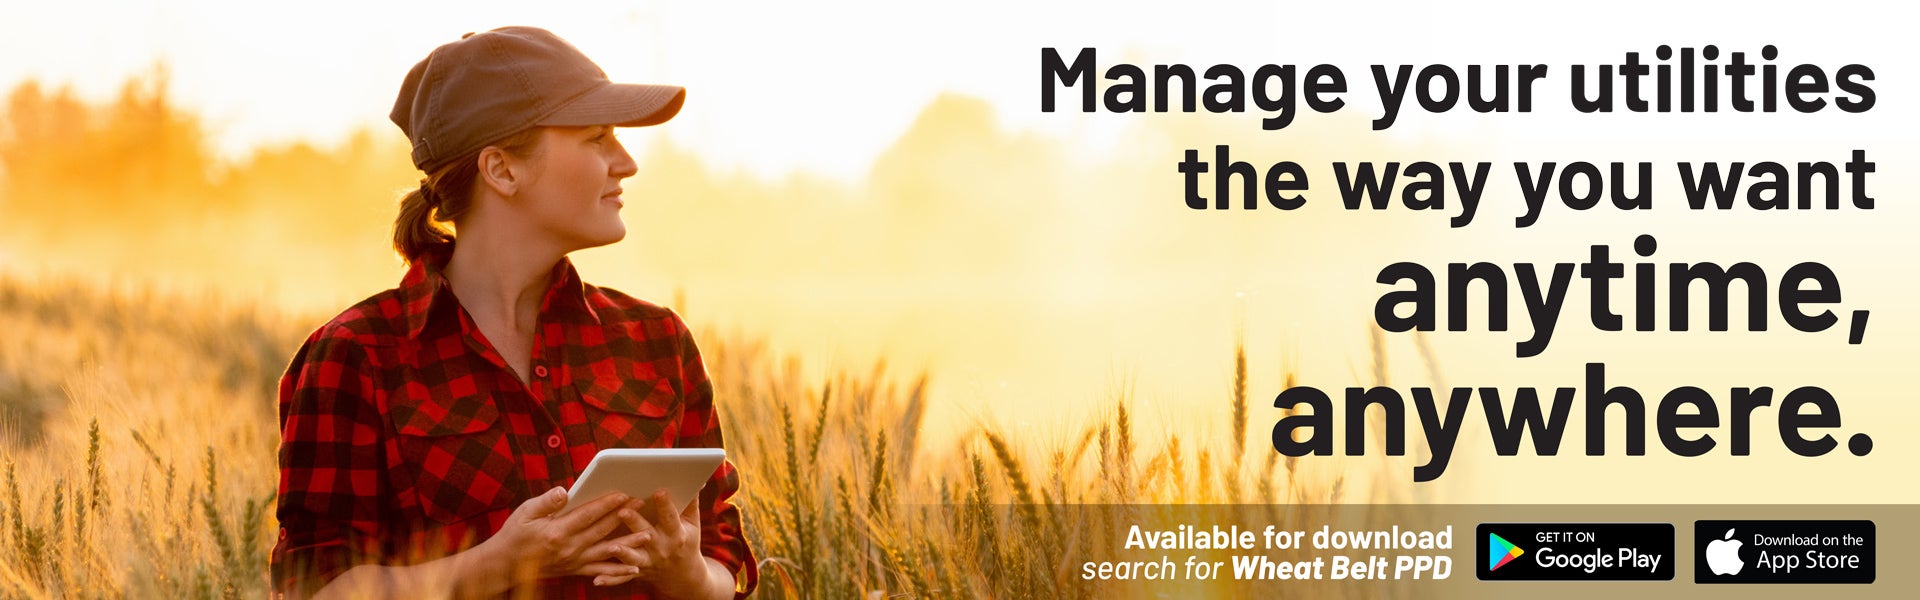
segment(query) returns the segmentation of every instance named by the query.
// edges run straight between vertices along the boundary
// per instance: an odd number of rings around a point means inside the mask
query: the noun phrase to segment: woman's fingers
[[[625,505],[629,498],[616,492],[582,503],[566,514],[531,524],[541,530],[545,557],[538,560],[559,574],[573,571],[572,565],[578,565],[606,558],[591,556],[597,544],[621,524],[613,511]],[[559,500],[565,501],[564,493]]]
[[[630,547],[634,544],[625,538],[590,545],[577,556],[578,561],[589,563],[611,561],[615,559],[619,548]]]
[[[669,500],[666,492],[662,490],[657,492],[648,498],[646,514],[655,527],[668,539],[676,539],[680,534],[683,524],[677,516],[677,512]]]
[[[568,499],[565,488],[555,487],[540,495],[521,503],[513,512],[510,518],[518,517],[518,520],[525,521],[549,516],[565,507]]]
[[[631,533],[609,540],[607,544],[610,547],[616,546],[623,547],[640,547],[651,536],[647,530],[642,532]]]
[[[618,513],[623,521],[627,524],[630,530],[637,533],[652,531],[655,526],[643,517],[640,510],[624,510]]]
[[[556,524],[560,525],[564,531],[571,532],[579,531],[588,527],[620,507],[627,501],[628,497],[618,492],[612,492],[579,506],[566,514],[558,517]]]
[[[606,538],[617,528],[624,524],[618,512],[626,512],[626,509],[622,508],[617,511],[606,514],[583,530],[576,532],[569,536],[574,544],[583,546],[597,542]]]
[[[596,576],[594,580],[594,585],[599,586],[611,586],[623,584],[634,579],[638,575],[603,576]]]
[[[583,576],[606,577],[632,576],[638,574],[639,568],[619,562],[603,561],[588,563],[576,570],[575,574]]]
[[[646,550],[621,546],[615,548],[615,557],[621,562],[641,570],[645,570],[654,566],[655,560],[653,553]]]

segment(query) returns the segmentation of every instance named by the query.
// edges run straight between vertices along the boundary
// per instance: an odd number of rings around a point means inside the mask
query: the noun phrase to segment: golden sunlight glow
[[[111,15],[98,26],[112,33],[95,50],[11,18],[0,30],[0,52],[13,57],[0,66],[0,275],[50,280],[139,281],[268,301],[320,321],[349,304],[397,282],[402,271],[387,242],[397,197],[419,177],[386,114],[403,71],[438,42],[511,21],[547,26],[576,42],[616,78],[689,87],[686,110],[669,125],[620,133],[642,168],[626,185],[628,239],[574,256],[587,280],[683,309],[693,323],[756,336],[820,373],[886,362],[892,370],[931,372],[930,438],[959,439],[984,422],[1018,436],[1055,439],[1132,388],[1143,423],[1193,439],[1223,437],[1236,339],[1247,343],[1253,452],[1263,454],[1284,372],[1328,391],[1371,380],[1370,325],[1379,268],[1396,261],[1579,262],[1593,243],[1624,249],[1638,232],[1659,235],[1661,261],[1752,261],[1773,270],[1811,259],[1834,267],[1851,302],[1876,311],[1869,346],[1850,346],[1829,334],[1603,334],[1568,315],[1547,356],[1513,359],[1525,331],[1441,333],[1429,337],[1448,385],[1576,387],[1585,361],[1608,361],[1610,379],[1641,388],[1823,385],[1840,397],[1847,421],[1887,441],[1909,436],[1920,413],[1905,390],[1920,326],[1899,304],[1920,292],[1911,274],[1914,175],[1885,167],[1876,177],[1877,219],[1854,214],[1620,214],[1552,208],[1538,226],[1514,229],[1521,202],[1501,168],[1474,225],[1452,230],[1441,213],[1342,211],[1329,161],[1752,160],[1842,160],[1848,147],[1868,147],[1883,164],[1913,164],[1912,106],[1892,104],[1912,69],[1872,46],[1790,40],[1797,60],[1872,62],[1890,106],[1855,120],[1758,114],[1683,128],[1677,118],[1583,119],[1576,115],[1416,115],[1387,133],[1368,130],[1368,61],[1605,62],[1692,26],[1681,18],[1651,34],[1556,43],[1544,28],[1430,48],[1347,39],[1353,28],[1297,31],[1310,16],[1246,4],[1216,9],[1250,18],[1180,16],[1159,34],[1118,16],[1049,9],[1030,23],[990,11],[844,36],[823,35],[818,9],[777,4],[743,12],[713,3],[597,3],[593,18],[508,3],[458,9],[401,5],[319,12],[311,29],[221,26],[220,19],[286,20],[257,3],[148,4]],[[1852,501],[1911,501],[1916,483],[1879,476],[1916,459],[1912,446],[1884,442],[1870,457],[1798,461],[1760,435],[1759,459],[1497,458],[1471,421],[1444,486],[1471,502],[1644,500],[1639,490],[1596,487],[1595,481],[1644,481],[1672,502],[1821,499],[1822,482],[1854,477]],[[1113,61],[1217,63],[1340,62],[1355,83],[1349,111],[1303,117],[1283,132],[1260,131],[1254,115],[1085,115],[1037,110],[1037,47],[1108,44]],[[1182,205],[1181,150],[1221,144],[1256,167],[1287,159],[1306,164],[1316,193],[1302,210],[1196,211]],[[1420,42],[1447,28],[1500,31],[1507,24],[1429,13],[1375,33]],[[1410,336],[1387,335],[1385,373],[1401,388],[1431,381]],[[81,9],[42,2],[40,22],[73,23]],[[899,3],[869,3],[869,17],[903,16]],[[1227,31],[1203,37],[1174,28],[1189,20]],[[1005,42],[950,33],[1001,26]],[[1325,9],[1324,19],[1355,19],[1354,9]],[[1656,189],[1678,190],[1665,174]]]

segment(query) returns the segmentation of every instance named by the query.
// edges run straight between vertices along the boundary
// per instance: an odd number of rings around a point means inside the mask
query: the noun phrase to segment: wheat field
[[[1144,432],[1132,422],[1128,397],[1115,397],[1108,417],[1086,424],[1057,443],[1015,438],[988,426],[925,423],[927,374],[894,375],[883,365],[809,382],[797,358],[778,358],[761,343],[716,338],[703,330],[700,340],[712,373],[731,451],[744,477],[740,500],[763,575],[760,597],[1112,597],[1128,591],[1083,581],[1069,564],[1112,554],[1111,537],[1083,532],[1115,529],[1111,513],[1077,507],[1117,504],[1160,506],[1210,503],[1260,505],[1281,521],[1289,508],[1350,501],[1404,501],[1382,487],[1352,499],[1348,478],[1371,476],[1361,468],[1303,480],[1304,462],[1250,449],[1244,349],[1231,354],[1233,377],[1218,400],[1233,407],[1229,439],[1196,441]],[[0,412],[5,415],[5,488],[0,509],[0,596],[25,598],[76,597],[238,598],[266,593],[266,561],[274,530],[275,447],[274,384],[307,325],[299,319],[248,303],[168,295],[132,286],[117,288],[0,278],[0,378]],[[959,447],[935,452],[920,441],[928,426],[969,427]]]

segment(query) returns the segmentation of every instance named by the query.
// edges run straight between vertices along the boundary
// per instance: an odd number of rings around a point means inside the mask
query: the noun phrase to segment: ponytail
[[[483,147],[437,170],[421,180],[418,188],[407,192],[400,200],[399,212],[394,225],[393,242],[395,251],[410,265],[430,253],[451,252],[455,239],[455,232],[441,223],[453,224],[463,217],[473,205],[473,193],[478,175],[478,158]],[[517,157],[526,158],[533,154],[541,137],[541,127],[532,127],[509,136],[488,146],[497,147]]]
[[[433,249],[452,244],[453,236],[434,221],[434,213],[440,204],[432,192],[429,179],[423,178],[418,189],[410,191],[402,198],[394,230],[394,249],[410,264]]]

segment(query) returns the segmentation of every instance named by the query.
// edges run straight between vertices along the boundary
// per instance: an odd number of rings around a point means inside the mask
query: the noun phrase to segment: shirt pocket
[[[642,379],[628,379],[606,375],[596,375],[579,387],[587,419],[587,428],[599,448],[634,448],[671,447],[678,432],[669,427],[676,421],[681,408],[679,394],[670,381],[664,378]]]
[[[396,428],[399,454],[413,477],[411,489],[426,516],[441,523],[452,524],[483,516],[494,510],[510,510],[527,495],[510,439],[493,398],[484,393],[456,396],[444,390],[433,390],[423,397],[410,398],[393,406],[390,413]]]

